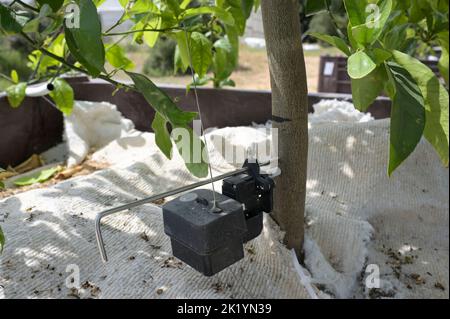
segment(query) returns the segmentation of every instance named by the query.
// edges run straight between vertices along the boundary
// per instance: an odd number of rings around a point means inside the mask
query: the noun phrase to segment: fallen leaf
[[[30,158],[21,164],[15,167],[14,166],[14,171],[20,174],[27,172],[39,167],[43,166],[43,162],[40,156],[36,154],[33,154]]]
[[[44,182],[48,180],[52,177],[61,169],[58,165],[57,167],[53,167],[48,169],[43,170],[33,175],[20,178],[15,181],[14,182],[15,185],[22,186],[31,185]]]

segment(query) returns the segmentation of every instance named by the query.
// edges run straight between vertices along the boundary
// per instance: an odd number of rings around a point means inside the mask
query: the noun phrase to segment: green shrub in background
[[[305,0],[300,0],[300,15],[302,23],[302,29],[304,33],[304,37],[303,42],[318,42],[322,45],[329,46],[327,42],[315,38],[308,35],[308,33],[316,33],[325,34],[333,36],[340,36],[342,31],[346,36],[346,28],[348,21],[343,0],[329,0],[327,2],[329,10],[317,13],[318,14],[311,16],[306,13],[314,9],[316,2]]]
[[[26,78],[30,76],[31,70],[27,66],[27,55],[24,51],[20,49],[20,45],[16,42],[12,42],[4,38],[0,37],[0,73],[5,74],[9,74],[12,70],[16,70],[21,78]],[[0,77],[0,91],[5,90],[11,84],[6,80]]]
[[[144,74],[151,76],[166,76],[174,74],[174,59],[177,42],[174,40],[166,38],[160,39],[153,48],[151,48],[146,51],[148,56],[144,64],[143,70]]]
[[[310,22],[308,31],[312,33],[317,33],[326,34],[334,36],[338,36],[339,35],[335,25],[333,21],[328,13],[323,12],[316,15],[312,18]],[[344,29],[348,22],[347,18],[343,15],[335,15],[335,21],[339,29]],[[325,42],[321,41],[322,44],[330,45]]]

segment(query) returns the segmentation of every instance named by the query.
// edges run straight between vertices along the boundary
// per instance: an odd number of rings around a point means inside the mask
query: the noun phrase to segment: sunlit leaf
[[[424,131],[424,135],[427,139],[435,148],[445,166],[449,165],[449,98],[448,91],[442,86],[432,70],[421,62],[413,57],[398,51],[393,51],[394,60],[405,69],[406,69],[418,85],[424,99],[426,114],[426,123]]]
[[[246,21],[245,14],[242,8],[242,5],[241,0],[223,0],[222,8],[229,12],[232,16],[234,20],[234,24],[237,30],[239,35],[243,35],[245,31],[246,25]]]
[[[227,37],[215,41],[214,46],[215,51],[213,59],[213,70],[217,81],[222,81],[228,78],[232,73],[235,67],[234,63],[236,58],[234,55],[234,51]]]
[[[191,42],[189,33],[182,31],[175,33],[175,35],[177,42],[178,52],[182,63],[185,70],[190,66],[190,56],[189,51],[188,42]]]
[[[20,106],[20,105],[23,101],[26,95],[26,92],[27,84],[22,82],[11,86],[6,89],[7,96],[9,103],[11,107],[16,108]]]
[[[18,186],[24,186],[31,185],[44,182],[48,180],[54,176],[60,169],[60,167],[53,167],[51,168],[45,169],[35,174],[21,178],[18,179],[14,181],[14,184]]]
[[[447,31],[439,33],[438,36],[438,40],[440,44],[442,49],[442,53],[438,66],[441,74],[445,80],[447,84],[448,87],[449,83],[449,32],[447,29]]]
[[[124,49],[120,46],[116,44],[112,44],[114,45],[108,45],[106,48],[106,58],[109,63],[114,67],[118,69],[130,70],[134,69],[135,65],[125,54],[125,53]]]
[[[212,44],[210,40],[205,36],[201,33],[197,32],[193,32],[191,35],[191,47],[192,65],[196,73],[198,73],[201,78],[207,73],[212,62]]]
[[[61,78],[57,78],[52,82],[54,89],[50,93],[50,97],[52,98],[59,110],[63,112],[65,115],[69,115],[72,113],[74,102],[74,92],[72,88],[65,80]]]
[[[366,52],[362,51],[358,51],[349,57],[348,62],[348,73],[351,78],[356,79],[360,79],[366,76],[372,72],[377,66],[376,64],[372,59]]]
[[[19,83],[19,78],[18,74],[16,70],[12,70],[11,73],[11,75],[10,75],[13,82],[14,83],[16,84]]]
[[[212,7],[201,7],[188,9],[182,13],[182,19],[185,19],[200,15],[209,14],[216,16],[219,19],[224,23],[230,25],[234,25],[235,22],[232,14],[231,14],[222,8],[210,6]]]

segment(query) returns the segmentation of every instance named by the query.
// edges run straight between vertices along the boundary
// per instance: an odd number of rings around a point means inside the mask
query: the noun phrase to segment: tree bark
[[[282,230],[286,231],[285,242],[288,248],[294,248],[299,257],[301,253],[304,239],[304,220],[308,148],[308,103],[306,74],[303,50],[301,40],[301,27],[297,0],[262,0],[261,5],[265,37],[271,77],[272,99],[272,111],[274,128],[278,129],[278,152],[281,175],[276,181],[276,186],[274,196],[274,211],[273,216],[280,226]]]

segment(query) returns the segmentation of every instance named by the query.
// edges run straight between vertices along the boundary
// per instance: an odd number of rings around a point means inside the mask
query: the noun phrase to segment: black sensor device
[[[270,213],[272,208],[274,182],[269,176],[259,174],[259,163],[247,163],[243,166],[248,167],[248,173],[231,177],[223,180],[222,194],[216,193],[216,204],[219,210],[212,210],[214,195],[212,190],[199,189],[185,194],[163,205],[164,232],[171,238],[172,251],[173,255],[206,276],[212,276],[238,261],[244,257],[243,244],[259,236],[263,227],[263,212]]]

